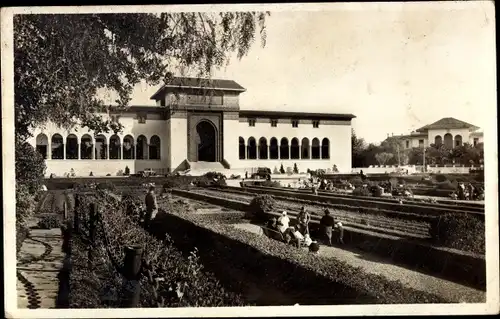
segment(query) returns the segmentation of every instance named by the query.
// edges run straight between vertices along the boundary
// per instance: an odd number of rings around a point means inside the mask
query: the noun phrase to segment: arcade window
[[[299,121],[297,120],[292,120],[292,127],[297,128],[298,126]]]
[[[249,126],[254,127],[255,125],[256,120],[254,119],[250,119],[248,120]]]
[[[313,128],[319,128],[319,120],[315,120],[311,123],[313,123]]]
[[[410,142],[408,141],[406,141],[406,148],[409,148],[410,146]]]
[[[271,121],[271,127],[277,127],[277,123],[278,121],[274,119],[272,120]]]

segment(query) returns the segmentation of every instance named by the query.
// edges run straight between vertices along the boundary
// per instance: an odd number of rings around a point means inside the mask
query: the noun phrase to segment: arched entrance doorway
[[[197,146],[197,161],[216,162],[216,130],[213,124],[207,121],[201,121],[196,125],[197,139],[196,138]]]

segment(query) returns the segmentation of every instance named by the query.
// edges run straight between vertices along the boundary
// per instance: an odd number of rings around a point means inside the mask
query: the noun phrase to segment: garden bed
[[[246,187],[245,190],[257,194],[261,194],[265,193],[270,195],[283,196],[287,196],[304,200],[319,201],[343,205],[353,205],[365,208],[373,208],[404,213],[418,214],[432,216],[436,216],[451,211],[455,211],[458,213],[476,213],[479,218],[484,218],[484,207],[482,212],[475,212],[481,207],[467,208],[463,208],[452,205],[430,205],[427,203],[416,203],[408,202],[403,204],[383,198],[377,198],[345,195],[339,196],[326,195],[324,192],[320,195],[308,194],[303,192],[290,190],[285,188],[281,189],[265,187]],[[225,186],[226,189],[237,189],[237,188]]]
[[[308,254],[303,251],[268,238],[237,230],[229,225],[213,222],[208,218],[187,212],[182,206],[173,204],[165,208],[172,213],[164,214],[158,222],[158,229],[166,231],[174,238],[183,234],[189,234],[185,240],[191,245],[198,247],[201,252],[205,252],[204,258],[214,258],[221,259],[235,267],[253,273],[260,273],[263,280],[284,291],[290,292],[296,302],[302,304],[363,304],[386,303],[436,303],[448,301],[437,296],[409,288],[396,281],[391,281],[382,276],[365,273],[362,269],[355,268],[337,260],[314,254]]]
[[[444,248],[433,246],[425,242],[410,240],[395,236],[386,235],[357,229],[346,228],[344,237],[346,243],[375,253],[382,256],[388,257],[395,262],[406,264],[423,270],[444,276],[452,280],[472,286],[481,289],[485,289],[486,271],[486,265],[484,255],[461,251],[454,249]],[[235,200],[231,200],[197,193],[178,190],[173,190],[173,194],[197,200],[205,200],[215,204],[233,209],[240,210],[246,205],[249,211],[249,205],[245,202]]]
[[[72,233],[72,257],[74,265],[70,277],[70,306],[81,308],[95,308],[110,307],[115,308],[121,306],[120,294],[122,287],[122,279],[119,271],[124,255],[123,247],[128,246],[140,245],[144,249],[142,258],[143,270],[140,277],[141,289],[141,299],[138,306],[142,307],[235,306],[247,305],[241,295],[225,289],[215,277],[204,270],[195,251],[191,251],[188,257],[183,256],[181,252],[172,246],[170,238],[164,236],[161,241],[153,237],[137,224],[136,215],[125,214],[122,203],[114,198],[102,192],[96,192],[93,197],[89,195],[81,195],[77,211],[82,231]],[[97,238],[92,249],[94,262],[92,269],[87,266],[89,216],[88,207],[91,202],[99,202],[102,221],[100,225]]]
[[[404,231],[410,234],[416,234],[424,236],[428,236],[429,230],[429,223],[423,222],[392,218],[380,215],[366,214],[335,209],[331,209],[331,213],[338,219],[347,224],[361,225],[368,226],[383,227],[389,230],[395,230]],[[191,191],[203,194],[211,195],[234,200],[244,201],[248,203],[255,197],[253,194],[234,194],[215,190],[199,189],[191,190]],[[299,211],[303,204],[277,199],[276,201],[277,205],[276,209],[290,211]],[[324,206],[308,205],[308,210],[313,214],[312,218],[319,219],[323,214]]]

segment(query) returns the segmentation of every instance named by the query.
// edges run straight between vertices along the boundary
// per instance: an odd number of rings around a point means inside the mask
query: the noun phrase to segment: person
[[[339,236],[338,240],[342,245],[343,243],[343,227],[341,223],[342,222],[336,222],[334,217],[331,214],[329,209],[324,210],[324,215],[320,221],[320,225],[322,229],[323,233],[327,239],[328,244],[331,246],[332,244],[332,236],[333,230],[334,228],[338,230],[339,232]]]
[[[468,185],[469,200],[473,200],[474,198],[474,187],[470,182]]]
[[[274,217],[272,218],[268,221],[268,222],[266,226],[268,226],[266,227],[272,230],[277,230],[277,226],[278,224],[277,219],[278,218]]]
[[[302,206],[300,211],[298,215],[298,220],[299,224],[298,225],[300,230],[302,234],[309,234],[309,223],[311,219],[311,217],[309,213],[306,210],[304,206]]]
[[[465,188],[463,183],[459,183],[458,188],[458,197],[460,200],[464,200],[465,198]]]
[[[286,211],[283,211],[281,216],[279,217],[278,222],[278,229],[281,233],[285,233],[285,232],[289,227],[290,220],[288,216]]]
[[[144,223],[144,225],[147,229],[150,225],[152,220],[155,218],[158,211],[157,198],[156,200],[155,188],[154,186],[150,186],[147,194],[145,198],[146,212]]]

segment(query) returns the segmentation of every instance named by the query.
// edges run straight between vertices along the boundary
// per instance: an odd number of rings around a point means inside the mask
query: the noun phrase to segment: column
[[[302,153],[302,148],[300,142],[298,145],[299,155],[299,159],[302,159],[303,154]]]
[[[96,159],[95,152],[95,139],[91,145],[91,159],[94,160]]]
[[[107,145],[107,160],[110,160],[111,149],[111,145],[110,140]]]
[[[278,154],[278,159],[281,159],[281,153],[280,155],[281,151],[281,147],[279,143],[277,148]]]
[[[47,159],[52,159],[52,151],[51,147],[52,147],[50,138],[48,141],[47,148]]]
[[[319,159],[322,159],[322,146],[320,143],[319,150]]]
[[[63,149],[62,147],[63,151],[63,159],[66,160],[66,153],[67,143],[63,143]],[[63,140],[63,142],[65,141],[67,140]]]
[[[77,159],[80,160],[81,158],[81,143],[78,143],[76,144],[77,148]]]

